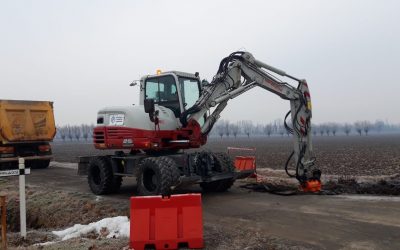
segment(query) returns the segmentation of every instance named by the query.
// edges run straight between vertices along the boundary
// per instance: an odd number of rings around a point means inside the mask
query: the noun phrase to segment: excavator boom
[[[311,119],[312,115],[311,106],[311,98],[307,82],[292,76],[281,70],[264,63],[254,58],[252,54],[247,52],[234,52],[222,60],[216,75],[210,83],[203,82],[202,94],[195,104],[181,114],[180,119],[183,127],[198,121],[212,108],[215,108],[212,113],[208,116],[201,128],[201,132],[203,136],[207,136],[215,123],[219,118],[221,113],[227,105],[228,101],[244,93],[250,89],[257,86],[276,94],[283,99],[290,101],[290,109],[285,118],[285,127],[293,136],[293,151],[286,163],[285,169],[288,175],[298,179],[304,191],[319,191],[321,187],[320,179],[321,171],[314,166],[315,158],[312,153],[311,130]],[[276,75],[289,78],[298,83],[297,87],[292,86],[286,82],[279,80]],[[291,159],[294,161],[296,170],[295,174],[289,173],[288,166]],[[291,121],[289,126],[286,122],[286,120],[291,113]]]

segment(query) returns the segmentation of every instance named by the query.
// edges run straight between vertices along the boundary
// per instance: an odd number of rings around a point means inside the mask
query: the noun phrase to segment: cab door
[[[162,76],[150,77],[145,80],[145,84],[144,91],[145,92],[144,99],[153,99],[155,103],[159,105],[167,108],[173,111],[175,117],[179,117],[182,112],[180,102],[177,85],[175,79],[173,75],[164,75]]]

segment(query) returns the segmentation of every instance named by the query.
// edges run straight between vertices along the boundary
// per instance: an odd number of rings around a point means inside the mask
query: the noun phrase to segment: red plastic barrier
[[[204,248],[201,198],[201,194],[184,194],[182,195],[175,195],[163,198],[160,196],[131,197],[131,204],[130,243],[130,247],[136,250],[148,247],[154,247],[157,249],[177,249],[182,244],[190,248]]]

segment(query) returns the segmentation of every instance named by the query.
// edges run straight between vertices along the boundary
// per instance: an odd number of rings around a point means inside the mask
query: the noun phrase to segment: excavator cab
[[[153,99],[155,104],[165,107],[173,111],[176,118],[180,117],[181,113],[185,110],[193,106],[200,96],[200,81],[197,75],[180,72],[167,72],[156,75],[143,77],[141,83],[141,104],[143,104],[145,99]]]

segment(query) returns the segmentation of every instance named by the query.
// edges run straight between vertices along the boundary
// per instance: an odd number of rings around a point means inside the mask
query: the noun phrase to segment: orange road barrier
[[[131,215],[130,230],[130,247],[136,250],[152,247],[158,249],[178,249],[178,247],[199,248],[204,248],[201,198],[201,194],[184,194],[182,195],[173,195],[169,197],[155,196],[131,197],[131,204],[130,211]]]
[[[2,248],[0,249],[6,250],[7,248],[7,239],[6,230],[7,226],[6,221],[6,197],[5,195],[1,195],[0,197],[0,201],[1,219],[1,244]]]

